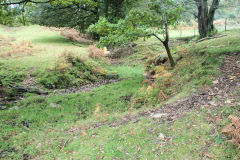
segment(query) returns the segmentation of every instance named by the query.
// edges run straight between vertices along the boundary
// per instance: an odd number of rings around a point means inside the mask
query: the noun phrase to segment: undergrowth
[[[146,76],[148,80],[143,81],[143,83],[147,83],[147,85],[143,86],[139,91],[137,98],[140,102],[144,101],[144,103],[156,105],[169,99],[169,102],[182,98],[196,91],[200,88],[206,86],[211,85],[216,76],[221,75],[218,69],[222,64],[223,60],[226,54],[231,54],[240,51],[239,34],[236,34],[237,30],[235,31],[228,32],[228,36],[220,39],[215,39],[202,42],[197,44],[193,42],[176,47],[171,49],[175,52],[174,56],[177,61],[177,65],[173,70],[168,63],[162,62],[158,64],[155,64],[159,57],[164,57],[165,55],[163,52],[154,57],[148,57],[148,63],[146,63]]]
[[[76,86],[82,86],[82,85],[101,81],[102,80],[106,77],[107,72],[93,61],[87,58],[81,57],[76,57],[71,53],[65,53],[60,57],[58,59],[55,68],[47,70],[42,73],[38,75],[39,79],[39,83],[43,85],[47,88],[60,88]]]
[[[6,67],[4,64],[0,63],[0,81],[3,86],[9,86],[11,84],[18,84],[23,81],[24,77],[25,79],[26,74],[25,72],[21,70],[17,70],[17,72],[15,69]]]
[[[143,62],[150,61],[157,55],[165,54],[161,47],[146,49],[140,47],[137,54],[120,59],[122,64],[116,66],[107,64],[98,60],[86,59],[82,57],[67,54],[60,56],[54,66],[47,70],[43,69],[36,75],[40,83],[49,88],[62,88],[74,85],[82,85],[88,83],[94,83],[105,78],[106,70],[119,74],[123,80],[112,84],[104,85],[86,93],[78,93],[66,95],[51,95],[44,97],[31,94],[25,94],[25,99],[17,102],[6,104],[6,109],[0,111],[0,158],[11,159],[22,159],[24,154],[36,159],[137,159],[238,159],[237,150],[233,145],[227,143],[220,130],[228,123],[226,119],[218,123],[216,129],[210,122],[209,112],[206,108],[190,113],[174,122],[168,122],[139,116],[139,120],[122,125],[113,127],[107,125],[97,128],[92,124],[108,122],[112,122],[123,118],[123,124],[126,117],[139,110],[131,110],[135,108],[142,108],[160,107],[162,101],[174,101],[195,91],[201,87],[211,84],[215,76],[219,75],[218,68],[221,64],[226,52],[230,54],[240,50],[237,31],[230,31],[228,36],[220,39],[203,42],[196,44],[183,45],[172,49],[176,52],[174,56],[177,61],[176,69],[171,69],[167,63],[161,65],[147,64],[148,72],[152,72],[151,76],[154,80],[143,84]],[[19,83],[24,79],[26,73],[22,70],[12,69],[1,63],[0,79],[3,85],[8,85],[13,81]],[[225,106],[212,114],[222,113],[224,119],[231,114],[236,114],[239,107],[231,107]],[[164,139],[158,138],[161,134],[165,135]]]

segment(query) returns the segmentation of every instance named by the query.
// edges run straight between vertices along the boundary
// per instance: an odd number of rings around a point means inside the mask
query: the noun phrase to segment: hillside
[[[179,37],[176,31],[170,31],[170,43],[174,58],[177,62],[176,68],[172,69],[168,62],[155,64],[156,58],[160,55],[164,60],[165,53],[162,45],[153,37],[145,41],[141,39],[137,41],[133,54],[115,58],[109,58],[105,56],[97,56],[93,59],[89,54],[90,50],[89,43],[73,42],[62,35],[60,31],[36,25],[24,27],[12,27],[0,26],[0,87],[0,159],[136,159],[211,159],[222,160],[229,159],[236,160],[240,158],[239,149],[233,144],[228,142],[229,138],[222,134],[222,130],[226,125],[230,124],[229,115],[240,116],[240,30],[236,29],[219,33],[220,37],[196,43],[198,38],[193,36],[193,31],[186,30],[187,36]],[[148,75],[155,81],[148,81]],[[98,51],[95,47],[93,53]],[[27,92],[20,90],[24,88]]]

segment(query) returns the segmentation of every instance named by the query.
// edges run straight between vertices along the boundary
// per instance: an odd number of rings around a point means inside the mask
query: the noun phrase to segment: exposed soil
[[[29,88],[39,88],[41,87],[37,85],[37,81],[36,77],[31,76],[31,71],[36,72],[36,68],[33,68],[31,69],[26,72],[26,76],[22,84],[24,87]]]
[[[0,159],[5,158],[8,154],[13,153],[17,153],[17,150],[14,148],[10,148],[0,151]]]
[[[74,93],[83,93],[91,91],[94,89],[103,85],[112,84],[116,83],[120,81],[125,80],[120,78],[116,79],[108,79],[101,81],[97,83],[92,84],[88,84],[78,88],[79,87],[75,87],[63,89],[57,89],[51,90],[48,92],[41,91],[44,90],[41,86],[37,85],[35,77],[31,77],[29,72],[27,72],[27,75],[23,83],[24,89],[31,91],[33,91],[35,88],[38,93],[45,93],[40,95],[47,97],[51,95],[66,95]],[[1,88],[0,86],[0,110],[3,110],[7,108],[5,105],[8,103],[15,102],[16,102],[19,100],[25,99],[24,98],[22,94],[22,93],[17,95],[14,97],[7,97],[6,99],[6,93],[5,95],[4,90],[6,90],[6,88]],[[49,94],[46,94],[47,93]]]

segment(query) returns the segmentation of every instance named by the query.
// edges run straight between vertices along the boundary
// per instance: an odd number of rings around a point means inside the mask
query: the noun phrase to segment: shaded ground
[[[61,89],[57,90],[53,90],[52,92],[53,94],[57,94],[64,95],[69,94],[82,92],[83,93],[88,92],[94,89],[103,85],[115,83],[120,81],[123,79],[109,79],[111,80],[106,80],[96,83],[85,85],[81,86],[83,87],[78,88],[74,87],[74,88]]]

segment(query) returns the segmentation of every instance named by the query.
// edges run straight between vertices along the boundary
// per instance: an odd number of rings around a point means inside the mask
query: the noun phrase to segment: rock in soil
[[[17,106],[15,106],[9,109],[10,110],[19,110],[19,107]]]

